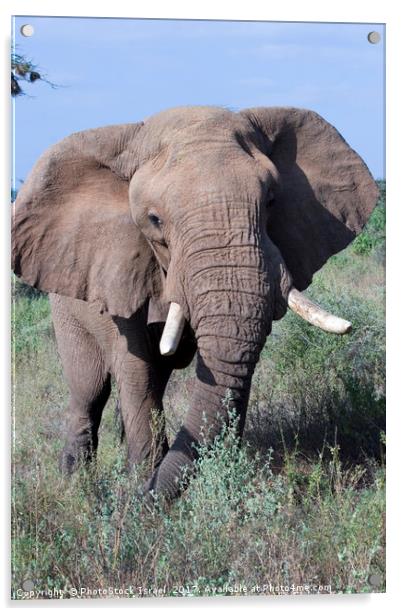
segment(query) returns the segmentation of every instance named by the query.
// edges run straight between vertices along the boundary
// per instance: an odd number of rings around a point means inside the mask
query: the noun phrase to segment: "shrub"
[[[352,250],[357,254],[366,255],[370,253],[375,249],[379,250],[385,246],[386,197],[386,186],[385,181],[382,180],[377,182],[380,192],[379,200],[364,230],[354,241],[352,245]]]
[[[13,351],[15,357],[17,361],[21,359],[23,355],[27,356],[31,356],[37,352],[43,345],[44,339],[52,334],[52,328],[49,302],[46,295],[30,295],[23,294],[13,303],[12,312],[12,320],[11,324]]]
[[[291,313],[275,326],[273,334],[268,340],[257,369],[255,386],[252,393],[247,430],[248,437],[257,449],[271,446],[277,451],[285,445],[290,448],[297,441],[302,450],[310,453],[320,451],[325,444],[340,445],[342,457],[351,461],[360,461],[368,456],[380,459],[383,453],[380,437],[385,428],[385,323],[383,311],[375,302],[353,296],[348,292],[334,297],[332,289],[326,287],[325,281],[318,278],[308,295],[330,311],[342,315],[353,323],[352,333],[346,336],[332,336],[313,327]]]
[[[144,469],[140,466],[129,475],[112,438],[107,444],[106,463],[80,470],[70,481],[60,478],[47,458],[40,441],[31,450],[31,461],[24,476],[15,477],[13,496],[13,590],[20,588],[24,579],[33,579],[38,589],[65,589],[68,598],[70,588],[129,588],[129,596],[149,596],[155,587],[162,594],[177,596],[194,595],[273,594],[295,592],[319,592],[318,585],[326,586],[320,592],[352,592],[372,590],[368,583],[369,574],[375,573],[384,579],[384,477],[381,469],[377,467],[370,485],[361,487],[360,479],[364,469],[357,468],[352,472],[343,469],[336,450],[332,451],[329,461],[309,462],[301,469],[295,452],[288,457],[280,474],[272,472],[270,454],[264,458],[254,455],[247,445],[239,450],[236,426],[233,422],[215,441],[211,449],[201,448],[197,475],[182,498],[167,508],[158,500],[152,509],[145,508],[137,492],[144,479]],[[385,589],[383,581],[377,590]]]

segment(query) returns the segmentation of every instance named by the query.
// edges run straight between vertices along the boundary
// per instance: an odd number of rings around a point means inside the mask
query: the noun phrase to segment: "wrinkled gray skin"
[[[74,134],[48,150],[38,162],[18,195],[13,218],[13,265],[15,273],[31,285],[49,292],[58,346],[70,394],[65,447],[61,459],[62,470],[71,472],[82,455],[87,460],[96,449],[98,429],[113,377],[117,383],[130,460],[134,464],[149,458],[154,470],[146,488],[173,499],[179,492],[178,482],[197,455],[194,444],[215,438],[222,418],[228,419],[222,401],[229,388],[240,419],[240,434],[244,425],[252,375],[273,320],[284,316],[291,284],[301,291],[309,285],[313,275],[331,255],[345,247],[363,227],[376,202],[377,189],[364,163],[331,126],[313,112],[289,108],[262,108],[235,113],[211,106],[172,109],[150,118],[144,123],[107,127]],[[169,449],[162,421],[155,446],[152,438],[151,409],[162,413],[163,392],[173,369],[188,365],[196,352],[196,384],[183,425]],[[171,301],[179,303],[188,322],[176,355],[162,358],[158,346],[168,308]]]

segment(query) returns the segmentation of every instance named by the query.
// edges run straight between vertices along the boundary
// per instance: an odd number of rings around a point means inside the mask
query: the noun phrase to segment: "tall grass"
[[[295,449],[287,458],[280,474],[272,472],[270,451],[264,456],[256,455],[247,444],[239,450],[235,429],[230,427],[222,433],[211,450],[204,450],[197,464],[198,474],[182,498],[167,509],[159,502],[152,508],[145,507],[137,495],[145,476],[142,467],[127,476],[122,453],[117,452],[113,438],[103,445],[103,464],[86,472],[82,470],[69,482],[59,477],[51,459],[40,450],[32,451],[29,473],[15,478],[13,505],[14,531],[14,593],[23,586],[24,579],[33,580],[37,589],[65,589],[66,596],[74,595],[75,589],[129,589],[130,596],[141,596],[156,589],[167,595],[242,594],[280,594],[295,587],[304,592],[354,592],[371,590],[368,580],[373,573],[384,579],[384,477],[381,467],[376,468],[374,480],[362,488],[363,466],[345,471],[335,448],[326,463],[321,457],[300,467]]]
[[[128,475],[125,466],[125,446],[121,447],[114,423],[115,391],[105,411],[101,427],[98,463],[79,471],[69,482],[58,474],[57,459],[62,444],[67,390],[57,355],[47,298],[18,283],[14,289],[14,400],[12,510],[12,594],[16,598],[33,596],[23,588],[32,587],[50,596],[76,596],[74,589],[85,588],[84,596],[100,596],[89,591],[116,589],[116,596],[250,594],[385,591],[385,390],[384,273],[384,204],[381,200],[365,232],[344,252],[332,258],[314,280],[308,295],[330,310],[352,321],[354,329],[349,336],[335,337],[322,333],[290,314],[275,325],[261,356],[254,378],[243,446],[239,448],[234,424],[223,430],[212,449],[199,451],[198,472],[181,498],[169,507],[157,501],[151,509],[137,496],[148,471],[141,465]],[[170,438],[174,434],[187,408],[193,377],[192,367],[174,374],[167,391],[165,407]]]

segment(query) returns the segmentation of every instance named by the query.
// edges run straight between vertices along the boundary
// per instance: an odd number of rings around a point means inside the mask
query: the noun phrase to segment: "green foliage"
[[[17,460],[19,469],[13,479],[13,590],[20,588],[24,579],[35,579],[37,588],[53,590],[76,588],[127,588],[130,596],[148,596],[154,593],[177,596],[249,594],[276,594],[280,585],[299,586],[318,584],[328,587],[323,592],[348,592],[369,591],[368,578],[373,572],[384,577],[384,474],[379,466],[373,472],[374,480],[367,485],[360,483],[365,469],[357,468],[350,472],[343,469],[335,449],[328,462],[321,458],[300,467],[296,450],[291,454],[279,474],[273,472],[270,452],[263,459],[246,446],[239,450],[235,419],[215,441],[211,449],[201,447],[197,474],[181,499],[168,508],[158,500],[152,510],[145,506],[138,493],[145,476],[144,468],[138,467],[128,476],[123,455],[116,446],[116,434],[103,434],[102,463],[87,470],[82,469],[69,481],[60,477],[54,464],[54,450],[47,447],[45,437],[35,441],[34,431],[25,430],[23,438],[28,440],[29,459]]]
[[[23,91],[21,85],[21,81],[32,83],[41,79],[41,75],[37,70],[37,66],[31,61],[24,56],[16,53],[11,53],[11,95],[14,97],[22,95]]]
[[[32,84],[38,81],[46,82],[48,84],[53,88],[57,87],[56,85],[45,78],[42,72],[40,73],[37,65],[35,64],[23,54],[12,52],[11,55],[11,94],[13,98],[20,96],[25,94],[21,84]]]
[[[45,297],[47,295],[40,291],[30,286],[23,282],[13,274],[12,277],[11,283],[12,297],[13,301],[17,301],[21,298],[27,298],[32,299],[41,297]]]
[[[330,335],[312,326],[289,312],[283,320],[274,325],[272,335],[268,339],[256,372],[251,398],[247,434],[258,450],[270,446],[277,452],[285,445],[292,448],[296,438],[302,451],[309,454],[321,450],[324,444],[340,445],[342,459],[357,463],[367,457],[383,458],[384,449],[380,435],[385,429],[385,314],[383,270],[379,265],[375,254],[356,257],[349,249],[341,256],[333,257],[323,270],[317,274],[307,294],[324,308],[347,319],[352,322],[352,332],[344,336]]]
[[[352,245],[352,250],[359,255],[365,255],[369,254],[376,249],[385,249],[385,234],[386,212],[386,185],[384,180],[377,182],[380,192],[379,200],[364,230],[355,240]]]
[[[51,335],[52,329],[49,301],[46,295],[35,295],[33,292],[32,295],[21,295],[18,300],[14,302],[12,312],[12,341],[14,356],[18,362],[24,356],[31,356],[37,352],[42,348],[44,340]]]

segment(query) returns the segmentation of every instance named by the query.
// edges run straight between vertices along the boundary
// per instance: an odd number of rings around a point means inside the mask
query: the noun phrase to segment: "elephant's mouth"
[[[287,302],[289,308],[304,320],[317,327],[327,332],[342,335],[347,333],[351,330],[352,326],[350,322],[328,312],[317,304],[313,302],[292,286],[288,295]],[[185,318],[182,310],[179,304],[172,302],[170,306],[160,343],[160,353],[165,356],[173,355],[176,351],[180,342],[185,324]]]

